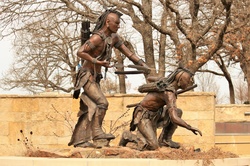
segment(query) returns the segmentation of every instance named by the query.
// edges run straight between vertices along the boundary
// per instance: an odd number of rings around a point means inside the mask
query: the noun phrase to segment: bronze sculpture
[[[187,69],[179,67],[174,71],[167,77],[160,78],[154,77],[148,77],[148,79],[151,83],[140,86],[138,90],[141,92],[147,92],[146,96],[144,97],[142,101],[135,106],[131,123],[130,124],[130,131],[125,131],[122,135],[122,137],[119,143],[120,146],[125,146],[129,142],[133,142],[137,144],[137,149],[142,150],[155,150],[162,146],[168,146],[174,148],[179,148],[180,145],[172,140],[172,136],[174,132],[178,125],[192,131],[195,135],[199,134],[202,136],[201,131],[189,125],[183,120],[181,119],[182,111],[176,107],[177,91],[179,89],[186,89],[193,84],[193,76],[194,74]],[[158,140],[157,137],[156,130],[159,125],[163,127],[162,132]],[[136,134],[132,133],[137,129]]]
[[[69,146],[73,145],[75,147],[99,147],[106,146],[108,141],[115,138],[111,133],[105,133],[102,129],[102,123],[104,119],[109,104],[105,96],[100,88],[100,81],[103,77],[101,73],[101,68],[103,67],[108,68],[112,67],[110,63],[112,48],[115,47],[135,64],[148,68],[148,67],[143,60],[139,58],[125,46],[123,42],[118,35],[117,32],[120,27],[120,18],[122,14],[115,10],[106,10],[98,19],[98,20],[90,38],[81,46],[76,55],[82,59],[83,59],[83,63],[77,75],[77,79],[75,85],[75,90],[73,96],[74,98],[78,98],[82,87],[83,91],[80,97],[80,110],[78,115],[79,117],[78,121],[73,132],[72,138],[68,144]]]

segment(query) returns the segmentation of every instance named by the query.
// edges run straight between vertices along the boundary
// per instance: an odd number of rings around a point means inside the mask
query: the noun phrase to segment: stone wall
[[[214,116],[215,102],[214,93],[204,93],[190,92],[182,95],[176,100],[178,100],[178,104],[183,111],[183,114],[182,119],[184,119],[188,124],[201,130],[203,135],[202,136],[202,137],[198,135],[195,135],[190,131],[180,127],[177,129],[173,139],[174,139],[183,144],[190,145],[194,145],[194,148],[200,148],[204,150],[207,150],[214,146],[214,136],[215,132],[214,123]]]
[[[79,100],[73,99],[70,95],[54,94],[48,94],[31,96],[7,95],[0,95],[0,125],[1,129],[0,136],[1,141],[0,144],[0,156],[22,156],[26,152],[26,148],[53,149],[74,148],[66,146],[69,141],[75,124],[77,120],[76,116],[79,109]],[[218,120],[215,116],[215,108],[214,93],[187,92],[178,96],[177,103],[178,107],[183,110],[183,119],[192,126],[198,128],[202,131],[203,136],[194,135],[192,132],[180,127],[177,130],[173,138],[175,140],[186,146],[194,146],[194,148],[200,148],[203,150],[207,150],[215,145],[215,126],[214,119]],[[114,95],[107,95],[107,98],[110,104],[105,118],[104,127],[107,132],[111,131],[117,138],[111,142],[111,146],[117,146],[122,132],[127,129],[132,116],[133,108],[126,108],[127,104],[137,103],[143,98],[143,94],[127,94],[125,95],[118,94]]]
[[[250,105],[217,105],[215,109],[215,129],[216,127],[215,136],[215,145],[218,147],[222,148],[240,155],[250,155]]]

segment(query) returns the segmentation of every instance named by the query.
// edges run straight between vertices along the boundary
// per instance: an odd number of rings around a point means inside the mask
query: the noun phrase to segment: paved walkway
[[[250,157],[231,158],[223,159],[217,159],[208,161],[196,160],[168,160],[148,159],[130,159],[108,158],[110,159],[100,158],[98,159],[94,158],[90,159],[90,158],[47,158],[27,157],[18,157],[4,156],[0,156],[0,165],[3,166],[211,166],[250,166]]]

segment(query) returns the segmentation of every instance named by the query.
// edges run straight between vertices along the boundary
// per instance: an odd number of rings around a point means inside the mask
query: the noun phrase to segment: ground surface
[[[179,149],[173,149],[165,147],[159,149],[155,151],[140,151],[126,147],[105,147],[100,149],[88,148],[82,148],[64,149],[58,150],[51,152],[44,150],[29,150],[26,155],[30,157],[42,157],[65,158],[154,158],[164,160],[201,160],[209,162],[210,160],[214,159],[233,158],[237,158],[238,156],[234,154],[229,152],[225,152],[218,148],[212,148],[207,151],[203,151],[198,149],[194,149],[190,147],[182,147]]]

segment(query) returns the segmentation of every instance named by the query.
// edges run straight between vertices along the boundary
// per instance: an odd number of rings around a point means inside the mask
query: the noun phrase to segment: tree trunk
[[[248,94],[247,98],[249,98],[247,100],[249,103],[250,99],[250,61],[248,60],[243,61],[245,62],[241,62],[241,66],[240,64],[242,70],[244,73],[245,78],[247,82],[248,87],[247,92],[248,90]]]
[[[243,72],[246,80],[247,80],[248,88],[248,101],[250,101],[250,86],[249,88],[250,82],[250,49],[249,44],[250,38],[250,34],[247,34],[245,37],[246,40],[244,41],[242,47],[243,45],[243,49],[242,54],[240,58],[241,59],[240,61],[240,65]]]
[[[120,74],[118,75],[119,83],[119,92],[125,94],[126,94],[126,86],[125,79],[126,75]],[[115,49],[115,52],[114,50],[117,59],[117,63],[120,64],[124,65],[124,61],[122,57],[120,52],[118,51],[120,50]],[[124,67],[118,67],[117,70],[122,71],[124,71]]]

